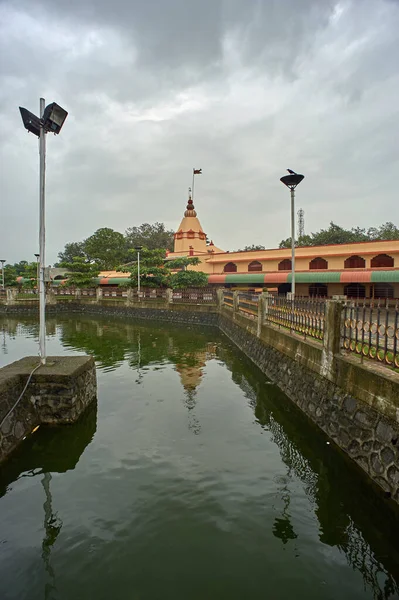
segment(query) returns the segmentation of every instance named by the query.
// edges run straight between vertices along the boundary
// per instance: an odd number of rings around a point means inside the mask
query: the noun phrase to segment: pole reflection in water
[[[45,600],[51,600],[56,589],[55,582],[55,575],[51,563],[51,550],[57,539],[62,527],[62,521],[58,518],[57,514],[53,513],[52,504],[52,499],[50,487],[51,477],[51,473],[44,473],[42,481],[46,499],[43,506],[44,510],[44,527],[45,535],[42,544],[42,557],[44,566],[48,577],[45,586]]]

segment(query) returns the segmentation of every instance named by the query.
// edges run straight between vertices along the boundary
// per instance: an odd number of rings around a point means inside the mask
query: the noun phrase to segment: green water
[[[397,514],[376,494],[365,479],[285,397],[218,330],[129,322],[110,318],[94,319],[76,316],[48,321],[48,354],[91,353],[98,366],[98,400],[76,425],[57,429],[39,428],[0,470],[0,600],[153,600],[332,599],[343,600],[399,598],[399,530]],[[38,327],[33,319],[4,318],[0,323],[1,366],[37,350]]]

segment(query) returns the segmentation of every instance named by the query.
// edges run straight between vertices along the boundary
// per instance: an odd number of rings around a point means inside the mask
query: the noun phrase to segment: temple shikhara
[[[335,296],[393,298],[399,297],[399,240],[394,241],[378,241],[305,247],[296,248],[296,294],[302,296]],[[235,252],[226,252],[215,245],[213,241],[207,242],[207,237],[198,218],[191,196],[189,196],[187,207],[182,220],[174,235],[174,251],[167,255],[167,260],[182,256],[197,256],[201,262],[198,266],[189,268],[207,273],[209,284],[228,287],[261,288],[266,287],[282,294],[289,292],[291,288],[291,249],[275,249]]]
[[[297,247],[295,256],[296,294],[300,296],[344,296],[358,298],[399,298],[399,240],[394,241],[376,241],[303,247]],[[284,294],[291,290],[291,248],[233,252],[225,251],[215,245],[202,227],[190,193],[183,217],[174,234],[174,252],[167,252],[164,260],[171,260],[183,256],[199,257],[200,264],[187,268],[207,273],[209,285],[251,289],[267,288],[275,293]],[[113,271],[100,273],[99,285],[118,285],[130,275]]]

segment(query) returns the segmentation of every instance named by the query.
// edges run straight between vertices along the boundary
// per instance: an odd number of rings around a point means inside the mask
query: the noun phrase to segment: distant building
[[[302,296],[344,296],[362,298],[399,298],[399,240],[352,243],[348,244],[304,247],[296,248],[296,294]],[[166,253],[166,260],[172,260],[181,256],[197,256],[201,262],[198,266],[188,267],[194,270],[203,271],[208,274],[210,285],[243,288],[269,288],[283,295],[291,290],[291,249],[274,249],[234,252],[226,252],[207,240],[207,236],[200,223],[190,195],[183,218],[174,235],[174,251]],[[99,273],[98,284],[103,285],[118,285],[128,278],[130,274],[108,271]]]
[[[304,247],[296,248],[296,294],[303,296],[324,296],[343,295],[351,297],[399,298],[399,240],[352,243],[348,244]],[[203,230],[190,196],[184,216],[175,234],[174,252],[168,254],[167,258],[172,259],[178,256],[198,256],[202,263],[192,269],[207,272],[210,284],[237,287],[264,287],[276,289],[280,293],[287,293],[291,288],[291,249],[273,249],[237,252],[224,252],[212,243],[206,244],[206,235]]]

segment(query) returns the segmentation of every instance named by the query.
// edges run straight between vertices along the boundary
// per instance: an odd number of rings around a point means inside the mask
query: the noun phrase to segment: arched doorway
[[[389,268],[394,267],[394,258],[386,254],[381,254],[376,256],[371,259],[371,267],[374,268],[380,268],[385,267]]]
[[[314,270],[319,270],[328,269],[328,262],[324,258],[318,257],[313,259],[312,259],[309,264],[309,269]]]
[[[309,286],[309,296],[326,297],[327,297],[328,293],[328,289],[326,284],[318,283],[314,283]]]
[[[278,265],[278,270],[283,271],[288,271],[292,269],[292,264],[290,259],[283,259]]]
[[[237,266],[235,263],[231,262],[228,262],[224,267],[223,271],[226,273],[233,273],[237,272]]]
[[[347,297],[352,298],[365,298],[366,294],[365,290],[365,286],[359,283],[350,283],[344,287],[344,293]]]
[[[344,268],[346,269],[350,269],[365,268],[366,264],[365,259],[357,255],[353,255],[345,260],[344,263]]]
[[[252,261],[248,266],[248,272],[262,272],[262,263],[258,261]]]
[[[372,286],[371,293],[371,297],[378,299],[390,299],[394,298],[394,289],[392,285],[388,283],[376,283]]]
[[[278,286],[278,295],[285,295],[290,292],[291,292],[291,283],[283,283]]]

